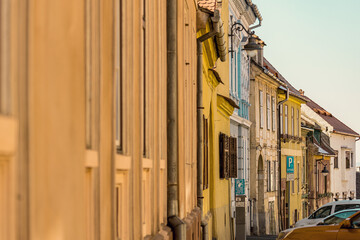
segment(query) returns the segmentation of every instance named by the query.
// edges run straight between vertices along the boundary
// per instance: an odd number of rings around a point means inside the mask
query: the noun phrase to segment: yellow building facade
[[[222,178],[220,171],[220,153],[221,149],[219,141],[221,133],[230,136],[230,117],[234,111],[235,103],[228,98],[229,94],[229,69],[228,56],[219,56],[217,48],[222,47],[221,42],[226,39],[228,31],[228,1],[223,1],[221,10],[220,19],[216,19],[220,6],[210,9],[211,13],[205,25],[199,31],[197,35],[199,39],[215,29],[217,23],[220,28],[213,38],[212,37],[202,42],[202,50],[203,54],[202,61],[202,88],[204,140],[203,177],[203,219],[208,225],[208,230],[207,239],[233,239],[233,224],[230,213],[230,182],[228,178]],[[224,48],[223,53],[227,52]]]
[[[304,200],[302,197],[303,189],[304,154],[303,141],[301,131],[301,104],[305,103],[304,99],[298,97],[294,89],[290,88],[290,97],[280,106],[280,126],[281,154],[281,209],[282,222],[286,228],[287,228],[295,224],[298,220],[302,219],[302,215]],[[282,90],[279,90],[279,101],[284,100],[285,98],[286,92]]]

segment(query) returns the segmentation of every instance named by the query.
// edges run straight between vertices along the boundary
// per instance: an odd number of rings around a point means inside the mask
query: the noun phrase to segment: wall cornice
[[[223,96],[218,94],[217,97],[217,107],[220,111],[226,115],[226,117],[229,117],[233,114],[234,110],[234,106]]]

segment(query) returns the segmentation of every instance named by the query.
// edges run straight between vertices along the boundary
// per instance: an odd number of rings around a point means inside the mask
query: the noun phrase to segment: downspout
[[[281,125],[280,120],[280,106],[289,99],[289,89],[287,85],[286,87],[286,95],[285,99],[281,101],[277,104],[278,118],[278,141],[278,164],[279,180],[278,199],[278,205],[280,209],[278,209],[278,217],[280,222],[279,227],[279,232],[285,229],[285,227],[282,220],[282,215],[281,211],[283,210],[281,207],[281,136],[280,138],[281,133],[280,129]]]
[[[211,31],[197,38],[197,205],[200,209],[202,219],[201,224],[203,236],[203,239],[206,240],[209,238],[208,233],[209,235],[208,223],[203,216],[203,181],[203,154],[203,136],[202,132],[203,128],[202,120],[203,112],[203,93],[202,78],[203,74],[202,70],[203,66],[203,48],[202,43],[208,39],[217,35],[220,31],[220,26],[221,20],[218,9],[214,13],[214,17],[211,17],[213,28]]]
[[[167,208],[168,224],[173,232],[173,240],[182,240],[186,239],[186,224],[180,219],[179,214],[178,183],[178,110],[177,65],[177,0],[167,0],[167,76]]]
[[[259,24],[251,27],[250,26],[249,31],[250,31],[261,26],[262,25],[262,21],[263,19],[257,7],[257,5],[253,4],[251,6],[253,10],[253,11],[258,19],[259,20]]]
[[[203,103],[202,99],[203,95],[202,80],[202,58],[203,56],[202,43],[198,38],[197,43],[197,205],[200,209],[202,219],[203,217],[203,177],[203,159],[202,155],[203,151],[203,126],[202,122],[203,110]],[[208,239],[208,227],[207,222],[202,220],[201,224],[203,231],[203,239]]]

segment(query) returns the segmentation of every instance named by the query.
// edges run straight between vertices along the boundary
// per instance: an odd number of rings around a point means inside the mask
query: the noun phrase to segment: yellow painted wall
[[[230,117],[235,109],[224,99],[217,94],[229,97],[229,67],[228,58],[225,62],[221,62],[217,56],[215,43],[211,37],[203,43],[203,102],[204,108],[203,113],[209,122],[209,188],[203,191],[204,197],[203,215],[206,216],[211,212],[212,217],[209,224],[209,240],[213,237],[220,239],[231,239],[231,229],[230,224],[232,224],[229,208],[230,202],[230,181],[226,179],[220,179],[219,158],[219,136],[221,132],[230,136]],[[228,8],[224,7],[221,11],[221,15],[226,37],[228,32]],[[214,67],[219,74],[223,84],[219,84],[214,75],[209,69]],[[198,32],[198,37],[210,31],[210,23],[208,23],[205,29]],[[227,6],[229,1],[224,1],[222,6]]]
[[[282,141],[281,144],[281,177],[286,179],[287,175],[286,170],[286,156],[294,156],[294,190],[292,190],[292,181],[287,181],[286,190],[286,202],[290,202],[289,212],[290,224],[291,225],[295,224],[295,210],[297,210],[298,220],[302,218],[302,205],[303,201],[301,197],[302,195],[302,182],[303,160],[303,152],[301,146],[301,142],[297,140],[287,140],[286,142]],[[301,104],[304,103],[302,100],[293,96],[291,96],[286,102],[282,104],[283,108],[283,134],[285,134],[285,105],[288,106],[288,135],[297,137],[301,137]],[[292,108],[294,108],[294,132],[292,132]],[[279,94],[279,101],[284,100],[284,94]],[[296,115],[299,113],[299,116]],[[299,121],[296,119],[299,118]]]

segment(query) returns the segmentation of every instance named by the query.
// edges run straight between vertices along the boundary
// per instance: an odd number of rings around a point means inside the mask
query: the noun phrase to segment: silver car
[[[345,219],[360,211],[360,208],[356,208],[354,209],[350,209],[339,211],[327,217],[323,220],[316,225],[333,225],[338,224],[344,220]]]
[[[343,200],[341,201],[336,201],[328,203],[324,205],[317,210],[308,217],[301,220],[295,223],[294,227],[299,227],[304,226],[315,225],[320,222],[325,218],[336,212],[338,212],[342,210],[360,208],[360,200]]]

